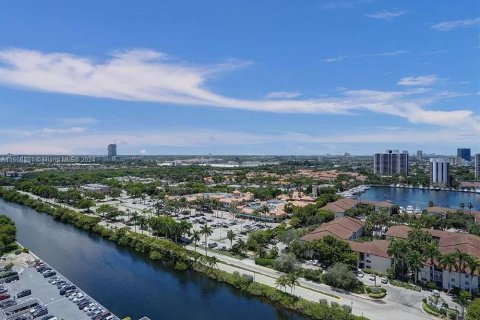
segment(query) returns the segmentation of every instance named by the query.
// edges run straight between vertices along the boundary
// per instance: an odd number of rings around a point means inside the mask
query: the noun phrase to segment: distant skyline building
[[[471,161],[471,149],[469,148],[458,148],[457,151],[457,157],[459,157],[466,161]]]
[[[480,179],[480,153],[475,155],[475,165],[474,163],[475,177],[476,179]]]
[[[448,159],[438,158],[431,158],[430,161],[430,181],[431,185],[446,187],[450,186],[450,174],[449,170],[450,166],[450,163]]]
[[[423,157],[423,151],[421,150],[417,150],[416,157],[418,159],[422,159]]]
[[[385,153],[376,153],[374,156],[374,173],[377,175],[409,175],[409,158],[408,151],[404,151],[400,153],[398,150],[386,150]]]
[[[113,158],[117,156],[117,145],[115,144],[109,144],[108,147],[108,156],[109,158]]]

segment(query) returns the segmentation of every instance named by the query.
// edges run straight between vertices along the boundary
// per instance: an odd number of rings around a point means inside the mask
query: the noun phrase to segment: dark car
[[[48,313],[48,308],[45,306],[42,307],[34,312],[32,314],[33,317],[36,318],[41,316],[49,314]]]
[[[59,294],[60,292],[60,295],[65,295],[67,291],[71,290],[76,289],[76,286],[72,285],[69,285],[64,287],[60,290]]]
[[[10,277],[6,279],[5,278],[5,283],[9,283],[14,281],[19,280],[19,276],[17,275]]]
[[[32,293],[30,289],[25,289],[27,290],[24,290],[20,292],[17,294],[17,298],[20,298],[25,297],[31,295],[31,293]]]
[[[43,273],[44,278],[48,278],[53,276],[57,274],[56,273],[55,271],[50,271]]]
[[[48,315],[44,317],[39,320],[48,320],[56,317],[53,315]]]

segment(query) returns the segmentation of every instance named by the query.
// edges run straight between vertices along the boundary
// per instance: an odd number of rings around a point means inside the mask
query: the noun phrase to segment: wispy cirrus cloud
[[[375,19],[387,20],[391,20],[398,17],[405,15],[408,12],[404,10],[391,11],[383,10],[371,14],[367,14],[364,16]]]
[[[448,31],[459,28],[464,27],[479,25],[480,23],[480,18],[474,18],[470,19],[456,20],[451,21],[447,21],[436,24],[432,26],[432,28],[441,31]]]
[[[389,57],[401,55],[407,53],[407,51],[405,50],[396,50],[394,51],[388,51],[376,53],[359,55],[355,55],[349,56],[345,55],[341,56],[326,58],[321,61],[329,63],[335,62],[339,62],[343,61],[347,59],[361,58],[378,57]]]
[[[77,127],[59,128],[55,128],[45,127],[47,128],[43,128],[41,132],[45,134],[55,134],[74,133],[78,133],[83,132],[87,129],[84,127]]]
[[[298,92],[280,91],[274,91],[276,92],[271,92],[266,95],[265,98],[268,99],[291,99],[296,98],[300,96],[300,93]]]
[[[404,86],[430,86],[438,82],[440,80],[439,79],[436,75],[432,74],[433,75],[417,76],[413,76],[405,77],[399,80],[398,84]]]
[[[293,100],[283,99],[244,99],[220,95],[206,88],[206,82],[220,74],[245,65],[242,61],[231,60],[216,65],[193,65],[172,60],[162,53],[150,50],[133,50],[116,53],[104,60],[96,60],[66,53],[44,53],[37,51],[17,49],[0,50],[0,85],[47,92],[131,101],[155,102],[160,104],[197,106],[238,109],[261,112],[292,113],[317,113],[345,115],[368,111],[402,118],[413,123],[423,123],[444,126],[453,126],[459,123],[465,124],[475,118],[475,113],[470,110],[460,110],[442,111],[430,110],[429,105],[436,97],[419,97],[423,92],[416,90],[386,91],[372,90],[343,90],[335,95],[314,99],[297,99]],[[402,85],[419,85],[423,82],[434,81],[427,76],[426,80],[422,78],[402,79]]]

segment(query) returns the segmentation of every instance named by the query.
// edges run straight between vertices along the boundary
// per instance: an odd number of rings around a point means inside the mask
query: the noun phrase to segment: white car
[[[383,284],[387,284],[388,282],[388,278],[384,277],[381,278],[381,283]]]
[[[369,278],[369,280],[374,281],[376,280],[376,275],[370,275]]]

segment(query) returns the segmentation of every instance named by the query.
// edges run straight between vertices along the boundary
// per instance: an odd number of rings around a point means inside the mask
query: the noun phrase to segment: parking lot
[[[209,243],[217,243],[216,249],[230,248],[230,240],[227,239],[227,231],[232,230],[236,236],[233,244],[240,238],[246,241],[249,232],[256,230],[274,229],[279,223],[258,221],[241,218],[235,218],[230,212],[221,210],[212,210],[208,212],[201,210],[191,209],[187,209],[179,213],[172,213],[172,217],[178,221],[186,221],[192,224],[194,230],[200,230],[203,225],[207,224],[212,228],[213,234],[207,238]],[[155,209],[154,204],[155,202],[147,196],[145,200],[139,199],[133,199],[124,194],[117,199],[109,199],[103,203],[110,204],[125,212],[136,212],[141,215],[148,217],[154,216]],[[202,236],[202,240],[198,242],[198,245],[204,245],[204,240]],[[128,220],[128,216],[121,216],[120,219]]]
[[[17,306],[25,302],[29,302],[38,299],[40,303],[46,306],[48,313],[37,317],[35,319],[42,319],[48,315],[55,316],[52,320],[57,319],[71,319],[86,320],[91,318],[73,302],[64,295],[60,295],[59,290],[56,285],[49,283],[50,278],[46,278],[33,267],[19,268],[14,267],[14,270],[19,272],[19,280],[8,283],[3,283],[3,286],[8,290],[8,294],[15,299]],[[12,307],[3,309],[0,315],[0,319],[33,319],[30,313],[24,314],[24,318],[13,316],[9,316],[5,315],[5,311],[10,309]],[[31,294],[21,298],[16,298],[18,293],[27,289],[31,290]],[[84,293],[81,294],[88,298],[88,296]],[[57,274],[60,279],[65,279]],[[94,299],[89,299],[94,303]]]

